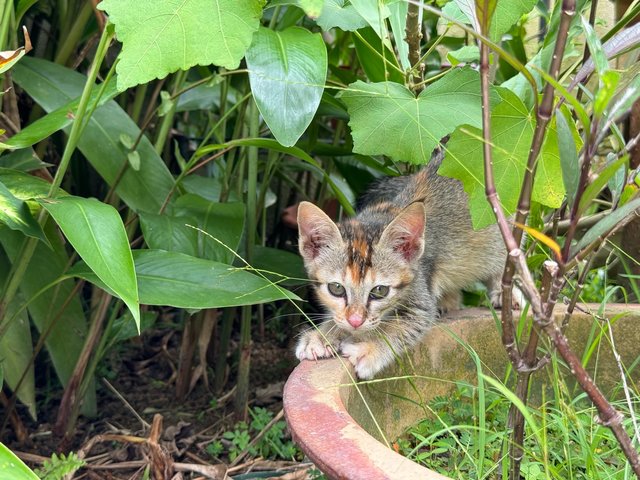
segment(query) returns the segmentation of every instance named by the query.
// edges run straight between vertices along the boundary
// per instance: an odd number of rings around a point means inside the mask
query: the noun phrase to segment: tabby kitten
[[[498,307],[500,300],[500,280],[506,256],[505,248],[496,225],[475,232],[472,228],[466,194],[457,180],[436,175],[440,162],[435,160],[414,175],[383,179],[365,195],[356,216],[336,224],[319,208],[308,202],[302,202],[298,208],[299,247],[309,278],[313,281],[316,294],[331,318],[302,334],[296,348],[296,355],[300,360],[330,357],[336,352],[349,359],[360,379],[370,379],[407,349],[418,343],[439,316],[439,311],[460,307],[461,290],[480,280],[487,285],[492,303]]]

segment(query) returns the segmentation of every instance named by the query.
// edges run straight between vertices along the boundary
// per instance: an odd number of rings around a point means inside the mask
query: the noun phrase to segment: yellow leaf
[[[558,260],[561,261],[561,249],[557,242],[545,234],[533,228],[522,224],[515,221],[515,225],[519,228],[523,230],[530,235],[540,242],[544,244],[550,248],[555,254]]]

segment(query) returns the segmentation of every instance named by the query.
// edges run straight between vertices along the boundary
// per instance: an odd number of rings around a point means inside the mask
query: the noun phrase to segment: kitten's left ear
[[[378,244],[390,246],[395,252],[400,253],[406,261],[412,261],[421,257],[424,251],[425,242],[424,238],[425,224],[425,208],[423,202],[414,202],[404,209],[385,229]]]

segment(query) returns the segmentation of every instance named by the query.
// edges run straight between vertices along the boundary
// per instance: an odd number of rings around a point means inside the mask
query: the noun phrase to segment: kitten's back
[[[362,198],[356,219],[365,224],[389,221],[401,210],[417,200],[425,205],[426,218],[425,239],[426,243],[422,261],[432,293],[439,298],[469,286],[477,281],[485,282],[490,291],[498,289],[506,255],[505,248],[497,226],[493,225],[478,231],[473,231],[468,205],[468,198],[459,180],[441,176],[437,174],[441,159],[435,157],[431,163],[413,175],[385,178],[376,183]]]

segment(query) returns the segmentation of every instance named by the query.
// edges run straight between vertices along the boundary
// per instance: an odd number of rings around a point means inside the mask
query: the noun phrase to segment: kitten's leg
[[[445,293],[439,300],[438,303],[438,308],[441,313],[444,314],[450,311],[457,310],[461,308],[462,302],[462,293],[458,290]]]
[[[501,277],[496,277],[486,282],[491,303],[494,308],[502,308],[502,292]],[[512,308],[518,310],[524,307],[526,299],[518,287],[514,285],[512,291]]]
[[[348,358],[350,362],[354,365],[357,377],[364,380],[373,378],[377,373],[393,361],[394,357],[393,352],[387,343],[379,339],[374,339],[357,342],[352,336],[341,343],[340,350],[342,355]]]
[[[301,335],[296,347],[296,357],[300,360],[316,360],[320,358],[325,358],[334,356],[334,352],[338,349],[339,341],[337,334],[338,328],[333,321],[328,321],[322,322],[317,328],[313,327],[308,330]]]

